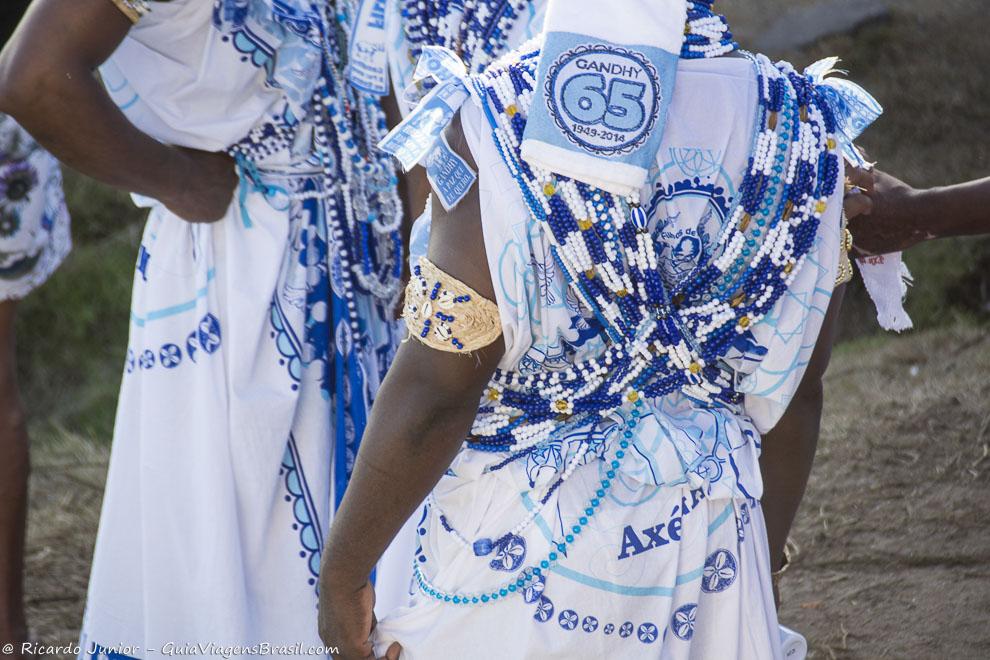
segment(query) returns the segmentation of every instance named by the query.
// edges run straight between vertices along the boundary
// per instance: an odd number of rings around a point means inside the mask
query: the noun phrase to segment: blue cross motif
[[[621,625],[619,631],[619,635],[624,638],[629,637],[632,633],[634,627],[632,623],[627,621]]]
[[[178,366],[182,361],[182,353],[180,348],[175,344],[169,343],[162,346],[159,355],[160,364],[167,369],[172,369]]]
[[[671,618],[670,627],[674,635],[681,640],[688,641],[693,637],[698,606],[694,603],[690,603],[681,607],[675,611]]]
[[[566,630],[572,630],[577,627],[579,619],[577,613],[572,610],[565,610],[560,613],[558,620],[560,627]]]
[[[544,623],[550,620],[554,613],[554,606],[551,600],[544,596],[540,596],[534,616],[534,619],[539,622]]]
[[[733,584],[738,572],[737,563],[732,553],[724,549],[720,549],[710,555],[705,563],[701,586],[703,591],[707,593],[715,593],[723,591]]]
[[[140,368],[146,370],[150,370],[155,364],[155,354],[150,350],[144,350],[139,359],[139,364]]]
[[[220,323],[216,317],[208,312],[199,323],[197,336],[199,345],[202,350],[209,354],[213,354],[219,349],[222,339]]]
[[[637,632],[638,640],[645,644],[650,644],[656,641],[658,636],[658,629],[656,625],[649,622],[647,622],[640,625]]]
[[[598,628],[599,624],[598,619],[592,616],[588,616],[584,618],[582,624],[582,628],[585,632],[590,633],[594,632]]]
[[[614,631],[615,627],[613,623],[609,623],[604,626],[603,631],[604,635],[611,635]]]

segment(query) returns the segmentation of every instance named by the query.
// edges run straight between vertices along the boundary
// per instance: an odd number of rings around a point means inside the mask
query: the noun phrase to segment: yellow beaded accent
[[[750,318],[748,316],[744,316],[739,320],[738,325],[743,328],[747,328],[750,326],[751,322]]]
[[[594,226],[590,219],[583,219],[578,221],[578,226],[581,231],[588,231]]]
[[[847,221],[843,213],[842,232],[842,237],[840,245],[840,250],[838,270],[835,284],[835,288],[848,283],[854,278],[854,270],[850,259],[849,254],[853,247],[854,240],[852,234],[846,226]]]
[[[635,403],[639,401],[640,397],[639,393],[636,391],[630,391],[627,395],[627,400],[631,403]]]
[[[823,201],[819,201],[816,205],[815,209],[817,213],[821,214],[825,212],[827,208],[827,202]]]
[[[149,12],[149,7],[146,0],[112,0],[113,4],[134,24],[138,22],[142,16]]]
[[[544,186],[544,192],[546,196],[550,197],[554,195],[556,191],[555,186],[551,183],[549,183]]]
[[[518,110],[518,108],[514,105],[510,105],[506,107],[506,113],[510,118],[517,114]]]
[[[837,145],[836,141],[832,138],[827,139],[827,147],[830,151],[834,151],[836,149]]]
[[[689,367],[689,372],[695,375],[700,373],[702,369],[700,364],[693,362]]]
[[[406,300],[403,315],[410,337],[414,337],[426,346],[440,351],[454,353],[468,353],[488,346],[495,342],[502,333],[501,320],[497,306],[454,277],[446,273],[426,258],[421,258],[417,268],[406,289]],[[502,395],[492,388],[488,390],[488,398]]]

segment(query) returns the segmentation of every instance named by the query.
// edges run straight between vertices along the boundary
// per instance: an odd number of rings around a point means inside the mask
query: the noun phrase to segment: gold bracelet
[[[853,279],[854,271],[852,263],[849,255],[853,247],[853,237],[847,226],[847,220],[843,212],[842,223],[842,240],[840,246],[839,266],[834,288],[848,283]]]
[[[135,24],[140,20],[140,18],[149,12],[150,8],[146,0],[112,0],[116,7]]]

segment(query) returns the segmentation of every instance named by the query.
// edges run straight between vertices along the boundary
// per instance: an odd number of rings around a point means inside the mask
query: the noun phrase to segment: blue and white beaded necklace
[[[504,160],[517,181],[532,214],[553,241],[555,257],[573,290],[609,330],[606,354],[559,372],[543,372],[533,376],[497,371],[473,429],[471,448],[511,454],[501,465],[540,449],[561,425],[575,419],[594,427],[608,416],[626,420],[618,448],[607,462],[605,476],[581,517],[546,558],[497,590],[481,594],[454,594],[437,589],[423,574],[420,554],[414,570],[421,589],[434,598],[457,604],[485,603],[534,586],[567,550],[597,511],[621,465],[646,398],[659,398],[678,390],[708,405],[734,404],[738,399],[728,375],[718,365],[733,341],[769,311],[795,278],[814,240],[827,201],[836,189],[839,167],[835,117],[810,80],[784,64],[776,66],[764,57],[750,57],[758,74],[760,119],[749,164],[736,204],[710,263],[702,265],[682,285],[668,289],[659,272],[659,259],[646,216],[635,197],[621,198],[570,179],[532,169],[520,156],[525,111],[534,86],[537,53],[525,53],[474,79]],[[588,453],[580,450],[526,519],[496,540],[480,539],[472,543],[458,533],[432,499],[443,528],[479,555],[508,550],[550,497]],[[713,57],[736,48],[727,29],[711,30],[707,45],[691,35],[690,22],[683,57]],[[710,16],[694,14],[688,20],[710,26]],[[698,3],[695,8],[711,10],[711,3]]]
[[[378,98],[358,91],[348,84],[345,75],[348,49],[347,38],[357,14],[356,3],[351,0],[333,0],[311,5],[312,14],[295,15],[287,8],[273,9],[276,22],[321,47],[320,77],[309,103],[311,134],[303,132],[304,124],[289,113],[263,124],[229,149],[254,188],[267,195],[269,191],[256,172],[254,164],[294,146],[299,139],[309,140],[310,164],[320,168],[324,178],[322,190],[299,193],[292,197],[319,197],[325,199],[329,233],[340,259],[343,289],[353,340],[360,346],[363,322],[358,316],[355,294],[366,291],[390,309],[395,303],[401,288],[403,249],[400,229],[402,211],[397,192],[398,179],[391,159],[376,147],[387,131],[386,119]],[[243,11],[238,4],[218,1],[215,11],[232,12]]]
[[[508,36],[516,22],[527,7],[534,4],[535,0],[440,0],[436,2],[425,2],[421,0],[403,0],[403,26],[410,45],[410,56],[413,61],[418,61],[424,46],[438,46],[446,48],[457,54],[471,73],[478,73],[508,50]]]

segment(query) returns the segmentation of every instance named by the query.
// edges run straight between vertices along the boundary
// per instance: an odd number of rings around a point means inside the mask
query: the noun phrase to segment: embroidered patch
[[[660,115],[660,107],[663,99],[657,70],[649,60],[639,52],[607,44],[581,45],[566,51],[552,63],[546,79],[545,90],[550,115],[569,141],[594,154],[607,155],[631,153],[643,145],[649,138]]]

